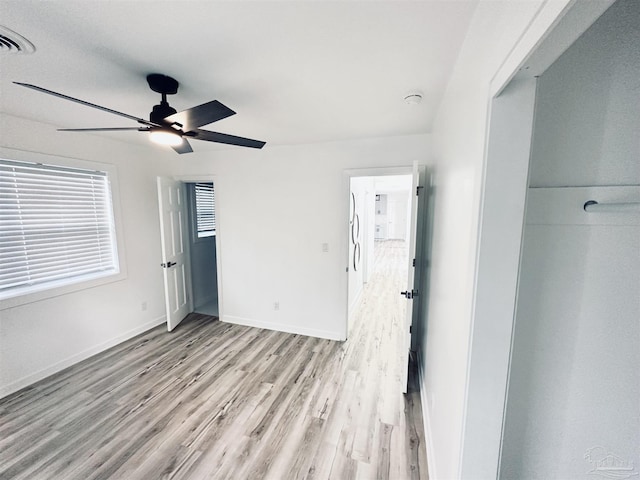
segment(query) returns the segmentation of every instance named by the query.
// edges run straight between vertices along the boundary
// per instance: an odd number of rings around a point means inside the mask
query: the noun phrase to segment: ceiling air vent
[[[35,46],[28,40],[19,34],[0,24],[0,52],[7,53],[23,53],[23,54],[35,52]]]

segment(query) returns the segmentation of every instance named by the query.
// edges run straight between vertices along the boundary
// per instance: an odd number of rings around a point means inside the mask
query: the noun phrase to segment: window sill
[[[81,279],[73,283],[68,283],[54,287],[44,287],[40,290],[36,290],[19,294],[15,296],[4,298],[0,298],[0,311],[9,309],[41,301],[44,300],[77,292],[120,281],[126,279],[126,272],[120,272],[118,273],[113,273]]]

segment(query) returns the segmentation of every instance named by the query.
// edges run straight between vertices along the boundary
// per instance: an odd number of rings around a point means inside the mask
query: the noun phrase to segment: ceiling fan
[[[160,74],[148,74],[147,79],[150,89],[162,95],[161,103],[154,106],[148,120],[117,111],[30,84],[17,82],[15,84],[127,118],[137,122],[144,126],[138,127],[113,127],[99,128],[57,129],[61,131],[119,131],[136,130],[149,133],[152,141],[170,146],[179,154],[189,153],[193,151],[188,139],[192,139],[261,149],[266,142],[200,129],[198,127],[212,123],[237,113],[215,100],[178,112],[167,103],[167,95],[176,94],[179,86],[176,80],[168,76]]]

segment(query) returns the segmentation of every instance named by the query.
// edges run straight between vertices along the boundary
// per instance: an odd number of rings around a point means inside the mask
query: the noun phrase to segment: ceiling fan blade
[[[215,132],[197,129],[186,133],[193,138],[200,140],[227,144],[261,149],[267,142],[241,137]]]
[[[18,85],[61,98],[67,100],[69,100],[84,105],[133,120],[145,125],[154,126],[161,126],[147,120],[130,115],[111,109],[75,98],[30,84],[18,82],[12,82]]]
[[[183,137],[182,140],[182,144],[181,144],[177,146],[172,146],[172,147],[176,152],[180,154],[189,153],[193,152],[192,148],[190,144],[187,140],[187,139]]]
[[[214,100],[171,115],[164,119],[171,124],[176,123],[180,124],[183,131],[188,131],[193,130],[201,126],[212,123],[235,114],[235,112],[218,101]]]
[[[57,129],[57,131],[72,131],[76,132],[93,131],[148,131],[151,129],[148,127],[107,127],[105,128],[77,128],[61,129]]]

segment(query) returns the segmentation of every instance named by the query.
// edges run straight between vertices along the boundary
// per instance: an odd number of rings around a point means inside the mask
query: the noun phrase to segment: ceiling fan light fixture
[[[182,137],[178,134],[165,129],[158,129],[151,130],[150,135],[150,140],[155,143],[163,145],[174,146],[178,146],[182,144]]]

